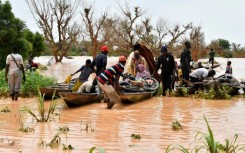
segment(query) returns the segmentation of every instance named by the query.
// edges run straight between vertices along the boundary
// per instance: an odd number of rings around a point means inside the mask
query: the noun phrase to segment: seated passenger
[[[36,71],[34,70],[38,69],[38,64],[33,62],[33,59],[31,58],[29,58],[28,62],[29,62],[27,66],[25,67],[31,71]]]
[[[228,61],[227,64],[225,74],[225,76],[229,79],[233,78],[232,77],[232,70],[231,61]]]
[[[97,80],[95,78],[94,80],[90,80],[85,82],[79,87],[78,92],[79,93],[95,93],[95,89],[97,88],[95,88],[97,84]]]
[[[138,71],[136,75],[136,80],[139,80],[144,77],[151,77],[150,73],[149,72],[145,70],[145,66],[143,64],[139,64],[137,68],[138,68]]]

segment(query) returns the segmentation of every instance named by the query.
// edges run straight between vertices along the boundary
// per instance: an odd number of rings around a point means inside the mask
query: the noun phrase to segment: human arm
[[[160,58],[160,56],[157,61],[157,65],[155,70],[154,71],[152,75],[153,75],[154,77],[155,73],[157,73],[161,65]]]
[[[102,59],[102,67],[101,72],[102,72],[106,69],[107,63],[107,56],[105,54],[104,57]]]
[[[5,77],[5,81],[8,82],[8,77],[7,77],[9,70],[9,64],[6,64]]]
[[[81,71],[85,68],[84,67],[83,65],[82,67],[72,74],[70,75],[72,76]]]
[[[187,66],[189,74],[191,72],[190,65],[191,57],[189,49],[187,52],[186,50],[186,56],[184,60],[186,66]]]
[[[120,76],[121,75],[117,74],[115,80],[115,89],[118,94],[119,92],[120,94],[121,90],[119,83],[119,80]]]

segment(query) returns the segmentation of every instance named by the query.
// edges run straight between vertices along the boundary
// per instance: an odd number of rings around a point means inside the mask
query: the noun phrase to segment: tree
[[[197,26],[199,27],[193,27],[193,29],[191,31],[189,35],[192,48],[191,47],[192,59],[197,61],[198,59],[198,55],[200,55],[205,48],[205,38],[204,34],[201,30],[201,26]]]
[[[219,46],[223,49],[228,51],[229,49],[230,51],[230,42],[228,40],[222,39],[218,39],[219,43]]]
[[[154,36],[152,33],[153,29],[153,27],[150,22],[150,19],[149,18],[145,18],[141,23],[142,24],[136,25],[136,30],[135,32],[137,36],[142,42],[143,43],[146,45],[151,46],[153,46],[155,37]]]
[[[26,0],[27,3],[38,25],[44,34],[45,40],[47,41],[47,45],[51,48],[56,62],[61,62],[64,56],[66,56],[73,42],[75,42],[79,33],[79,27],[76,22],[72,22],[73,17],[74,19],[75,14],[80,2],[80,0],[52,0],[54,1],[46,0]]]
[[[214,39],[216,40],[212,40],[208,46],[209,49],[213,48],[218,54],[219,52],[219,55],[223,55],[227,53],[225,52],[230,50],[230,44],[228,40],[222,39]]]
[[[133,46],[136,41],[135,34],[137,22],[140,18],[145,12],[140,9],[140,7],[134,7],[133,12],[131,10],[129,5],[127,4],[125,4],[125,7],[122,6],[118,4],[120,9],[123,16],[122,16],[121,20],[118,25],[118,29],[120,29],[121,42],[125,47],[127,50],[132,49]],[[148,24],[147,21],[146,19],[146,24]],[[148,25],[147,26],[148,28]]]
[[[163,41],[162,43],[164,37],[168,35],[168,32],[166,27],[167,25],[167,21],[165,20],[161,17],[160,17],[157,22],[156,25],[156,30],[158,38],[158,41],[157,46],[160,48],[163,44],[162,45]]]
[[[11,5],[8,0],[4,4],[0,1],[0,55],[1,53],[0,60],[0,69],[4,69],[6,62],[6,56],[13,51],[12,50],[13,45],[17,45],[18,46],[20,50],[20,54],[22,55],[24,59],[28,56],[28,51],[29,53],[32,49],[32,43],[25,39],[23,32],[27,29],[25,23],[21,20],[15,17],[12,11],[12,9]]]
[[[177,41],[180,36],[184,35],[186,31],[192,29],[192,23],[187,23],[189,24],[181,26],[177,24],[174,24],[176,25],[170,27],[166,27],[168,32],[169,32],[171,39],[168,43],[169,48],[172,48],[173,46]]]
[[[92,9],[92,3],[90,6],[86,7],[84,5],[84,12],[80,14],[82,14],[83,21],[85,26],[85,30],[83,31],[84,35],[89,37],[92,44],[92,55],[94,59],[97,53],[98,47],[98,46],[105,43],[106,41],[105,37],[101,37],[100,44],[99,43],[99,37],[102,36],[101,31],[103,27],[103,25],[107,18],[108,14],[107,12],[102,13],[102,15],[96,19],[95,19],[93,10]]]
[[[32,43],[32,50],[33,51],[29,52],[29,57],[33,57],[31,58],[38,56],[43,55],[41,54],[45,51],[45,47],[44,38],[40,33],[36,32],[37,33],[32,33],[31,31],[27,29],[27,30],[24,31],[24,36],[26,39],[27,40]]]

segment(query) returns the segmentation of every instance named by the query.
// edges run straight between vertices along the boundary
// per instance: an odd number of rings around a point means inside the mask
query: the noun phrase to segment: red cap
[[[119,58],[119,62],[126,62],[126,57],[124,56],[120,56]]]
[[[99,49],[101,49],[101,51],[105,51],[108,52],[108,47],[107,46],[103,46]]]

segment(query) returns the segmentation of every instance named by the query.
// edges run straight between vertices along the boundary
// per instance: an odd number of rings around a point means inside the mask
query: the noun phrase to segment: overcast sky
[[[128,0],[127,2],[132,6],[138,6],[146,10],[147,10],[146,16],[152,18],[152,22],[159,18],[157,17],[162,17],[167,20],[176,23],[185,24],[191,22],[196,26],[201,25],[204,33],[206,42],[208,43],[212,40],[220,38],[229,40],[230,42],[239,43],[245,46],[245,0]],[[28,27],[33,31],[40,31],[37,26],[35,21],[30,12],[25,0],[9,0],[12,6],[13,11],[15,16],[25,21]],[[118,8],[115,0],[95,0],[95,7],[99,9],[108,9]],[[124,2],[124,0],[120,0],[120,2]],[[3,2],[7,0],[2,0]]]

